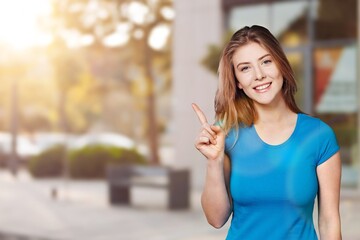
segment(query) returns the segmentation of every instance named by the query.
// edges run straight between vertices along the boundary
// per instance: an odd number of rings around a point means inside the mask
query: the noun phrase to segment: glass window
[[[293,52],[289,53],[286,53],[286,55],[294,72],[295,77],[297,84],[298,90],[295,96],[295,99],[297,104],[299,108],[303,110],[304,108],[304,73],[303,54],[300,52]]]
[[[295,2],[282,2],[273,4],[272,15],[272,23],[273,27],[272,31],[282,44],[289,47],[297,46],[307,41],[308,36],[307,31],[308,1],[299,1]]]
[[[269,22],[270,18],[269,5],[267,4],[259,4],[255,5],[245,6],[240,6],[232,8],[229,15],[229,28],[234,31],[235,31],[245,26],[260,25],[265,27],[270,28]]]
[[[235,31],[244,26],[261,25],[268,28],[279,40],[284,46],[296,46],[307,41],[307,17],[308,1],[293,1],[289,2],[281,2],[270,4],[260,4],[234,7],[230,11],[228,22],[231,30]]]
[[[315,112],[318,117],[322,119],[332,127],[335,132],[340,148],[340,152],[343,165],[343,169],[346,173],[342,181],[343,186],[356,186],[357,182],[357,174],[354,167],[358,158],[357,149],[357,84],[356,77],[357,51],[356,46],[346,46],[344,47],[322,48],[315,49],[314,54],[314,96]]]
[[[316,14],[315,25],[315,39],[318,40],[345,39],[353,39],[357,37],[357,20],[357,0],[347,0],[345,1],[329,0],[326,1],[318,1]]]
[[[356,54],[357,50],[355,45],[348,47],[326,48],[319,48],[314,51],[315,71],[315,92],[314,100],[316,112],[321,113],[354,113],[357,111],[356,82]]]

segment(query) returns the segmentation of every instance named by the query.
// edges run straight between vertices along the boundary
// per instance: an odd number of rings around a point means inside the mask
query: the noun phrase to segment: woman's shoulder
[[[300,117],[302,122],[306,124],[313,124],[318,126],[320,124],[325,124],[325,122],[324,122],[319,118],[315,116],[305,113],[299,113],[299,117]]]
[[[299,117],[301,118],[301,122],[300,123],[303,129],[304,127],[308,132],[314,131],[332,131],[332,128],[326,122],[315,116],[309,114],[303,113],[299,113]]]

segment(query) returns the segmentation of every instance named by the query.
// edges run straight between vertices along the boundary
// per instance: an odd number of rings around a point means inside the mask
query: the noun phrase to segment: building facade
[[[193,186],[198,187],[202,186],[205,175],[205,159],[198,153],[193,144],[200,125],[191,108],[191,102],[196,102],[203,108],[211,123],[214,117],[213,102],[217,84],[216,76],[207,71],[200,63],[201,59],[206,55],[210,44],[221,44],[221,40],[226,32],[235,31],[243,26],[260,25],[267,27],[280,41],[293,68],[298,82],[298,92],[296,96],[297,103],[303,111],[320,118],[330,125],[334,130],[341,148],[341,155],[343,163],[342,186],[357,189],[359,188],[359,138],[358,129],[359,119],[358,115],[359,95],[359,39],[358,34],[359,22],[358,18],[359,0],[338,1],[334,0],[260,0],[256,1],[242,0],[198,0],[196,1],[175,1],[175,9],[177,13],[175,22],[174,51],[174,113],[173,118],[176,165],[192,168]]]

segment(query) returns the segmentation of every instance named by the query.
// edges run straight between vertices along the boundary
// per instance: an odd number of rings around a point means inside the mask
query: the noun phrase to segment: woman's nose
[[[261,68],[260,67],[256,67],[255,70],[255,75],[256,79],[254,80],[262,80],[265,76],[265,75]]]

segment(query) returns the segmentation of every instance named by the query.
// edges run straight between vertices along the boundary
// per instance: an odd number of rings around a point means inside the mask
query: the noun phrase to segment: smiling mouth
[[[267,89],[272,83],[272,82],[265,84],[255,87],[254,89],[259,91]]]

